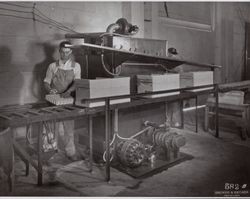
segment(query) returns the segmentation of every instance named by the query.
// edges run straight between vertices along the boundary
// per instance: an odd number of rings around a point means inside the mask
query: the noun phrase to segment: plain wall
[[[58,57],[58,51],[57,46],[64,38],[66,32],[47,24],[36,21],[42,19],[36,15],[34,20],[32,20],[32,14],[2,10],[0,10],[0,97],[0,106],[12,104],[22,104],[36,102],[43,98],[42,84],[41,83],[44,77],[49,64]],[[106,3],[97,2],[36,2],[36,8],[48,17],[61,23],[65,26],[78,32],[104,32],[109,24],[114,23],[118,18],[122,17],[122,3],[118,2],[104,2]],[[16,7],[1,3],[0,8],[11,9],[28,12],[32,11],[33,2],[26,3],[12,2],[25,7]],[[25,17],[27,19],[7,16],[3,16],[3,14]],[[35,12],[41,15],[39,12]]]
[[[179,53],[181,58],[197,62],[221,65],[222,67],[221,71],[217,73],[216,80],[218,82],[233,82],[242,80],[242,74],[244,66],[245,33],[245,22],[249,22],[250,18],[249,12],[250,4],[243,2],[239,3],[235,2],[227,2],[215,3],[214,29],[213,31],[201,31],[201,30],[185,28],[180,26],[175,26],[156,20],[156,16],[161,15],[159,6],[163,6],[163,3],[153,3],[146,2],[145,16],[149,21],[145,21],[145,36],[149,38],[155,38],[166,39],[169,43],[169,47],[175,47]],[[171,2],[177,10],[179,4],[184,16],[188,16],[184,21],[191,19],[182,7],[183,3]],[[200,2],[196,7],[202,6],[200,10],[205,9]],[[193,2],[186,2],[186,4],[193,4]],[[189,13],[192,11],[189,6]],[[194,8],[193,13],[197,12]],[[204,11],[204,15],[208,13]]]

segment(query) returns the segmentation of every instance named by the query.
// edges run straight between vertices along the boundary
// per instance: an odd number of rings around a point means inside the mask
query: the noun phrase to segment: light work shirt
[[[65,64],[61,61],[63,60],[59,60],[59,65],[57,65],[57,62],[54,62],[50,64],[47,70],[45,80],[44,78],[44,82],[48,82],[46,83],[51,84],[52,79],[57,71],[58,69],[67,70],[73,70],[74,74],[74,79],[80,79],[81,77],[81,68],[79,63],[75,62],[74,63],[74,67],[72,67],[72,60],[68,60]]]

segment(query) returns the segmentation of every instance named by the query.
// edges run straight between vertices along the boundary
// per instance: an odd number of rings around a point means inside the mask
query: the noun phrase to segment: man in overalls
[[[60,59],[50,64],[47,70],[46,76],[44,80],[44,85],[46,90],[48,94],[59,94],[63,97],[69,97],[75,89],[74,84],[74,79],[81,79],[81,68],[79,64],[73,60],[72,53],[72,49],[67,46],[72,44],[66,41],[60,43],[59,47]],[[73,161],[77,161],[76,151],[74,141],[74,120],[69,120],[65,121],[56,123],[56,133],[58,149],[64,150],[68,158]]]

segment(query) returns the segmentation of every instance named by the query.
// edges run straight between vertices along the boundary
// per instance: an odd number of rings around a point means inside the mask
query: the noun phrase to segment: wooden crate
[[[180,87],[180,85],[179,74],[174,74],[168,73],[166,74],[162,74],[142,75],[137,75],[137,89],[138,93],[144,93],[148,92],[159,91],[175,89],[179,89]],[[166,93],[162,94],[148,95],[144,97],[150,98],[154,98],[167,96],[179,94],[180,92],[178,91],[176,92]]]
[[[198,86],[208,85],[213,84],[213,72],[211,71],[197,71],[195,72],[189,72],[181,73],[180,76],[180,87],[182,88]],[[213,87],[209,88],[211,87],[208,88],[196,89],[191,90],[194,91],[200,91],[210,89]]]
[[[76,99],[75,104],[79,106],[88,107],[93,107],[102,106],[106,105],[104,100],[99,100],[91,101],[91,99],[105,97],[110,97],[115,96],[126,95],[130,94],[130,77],[118,77],[116,78],[108,78],[90,79],[86,79],[76,80]],[[110,104],[112,104],[130,102],[130,98],[124,98],[120,99],[112,100],[111,99]]]

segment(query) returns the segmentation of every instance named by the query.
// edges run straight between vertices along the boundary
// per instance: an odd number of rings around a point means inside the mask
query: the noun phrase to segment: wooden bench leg
[[[242,140],[246,140],[247,138],[247,127],[248,123],[247,118],[247,109],[245,109],[242,113],[242,118],[243,122],[241,130],[241,136]]]
[[[8,179],[9,191],[12,192],[14,191],[15,173],[15,169],[14,167],[15,161],[14,154],[14,150],[12,147],[12,158],[11,162],[12,160],[11,168],[12,166],[11,171],[8,175]],[[12,146],[13,148],[13,145]]]
[[[181,120],[181,124],[180,128],[183,129],[184,127],[184,113],[183,108],[184,108],[183,104],[183,100],[180,101],[180,106]]]
[[[242,140],[246,140],[247,138],[247,133],[246,128],[242,127],[244,128],[241,128],[241,138]]]
[[[250,119],[250,108],[248,107],[246,115],[246,119],[247,123],[246,125],[247,131],[247,135],[250,139],[250,121],[249,123]]]
[[[14,186],[15,178],[14,169],[8,176],[8,181],[9,191],[12,192],[14,191]]]
[[[208,131],[209,116],[208,113],[209,115],[209,108],[206,104],[205,108],[205,112],[204,123],[204,130],[207,131]]]
[[[26,169],[25,175],[28,176],[29,174],[29,162],[27,161],[25,161]]]
[[[88,117],[89,127],[88,125],[89,129],[89,151],[90,149],[89,156],[89,172],[92,172],[93,166],[93,120],[92,116],[90,116]]]
[[[14,145],[13,143],[14,147],[13,145],[16,154],[19,156],[24,163],[26,168],[25,175],[28,176],[29,174],[29,164],[30,158],[28,158],[29,155],[26,151],[25,155],[23,152],[24,152],[21,148],[20,150],[20,146],[14,141],[13,140]]]

